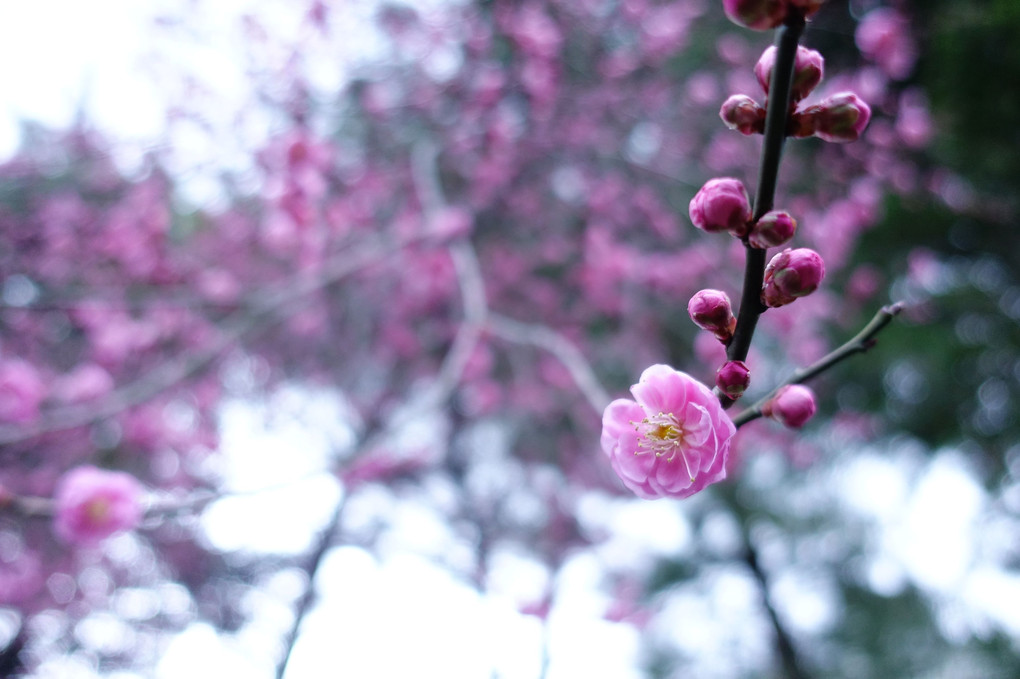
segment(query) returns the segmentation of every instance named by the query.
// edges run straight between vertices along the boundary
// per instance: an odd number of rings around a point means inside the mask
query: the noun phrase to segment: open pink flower
[[[686,374],[659,363],[647,368],[631,391],[636,400],[616,399],[604,411],[601,443],[612,467],[626,487],[642,498],[687,497],[726,477],[726,464],[735,427],[708,387]]]
[[[70,470],[59,480],[55,495],[55,532],[67,542],[78,545],[93,545],[119,531],[130,530],[137,526],[142,517],[141,497],[144,489],[135,478],[127,473],[110,471],[91,466],[82,466]]]

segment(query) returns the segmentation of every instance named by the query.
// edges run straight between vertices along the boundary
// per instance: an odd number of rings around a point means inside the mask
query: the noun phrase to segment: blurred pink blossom
[[[95,544],[117,532],[134,529],[143,516],[142,501],[143,488],[135,478],[127,473],[110,471],[91,466],[81,466],[68,471],[58,482],[55,494],[55,519],[54,528],[57,535],[70,544],[86,546]]]
[[[39,407],[46,395],[47,389],[36,369],[30,363],[17,359],[9,359],[0,363],[0,423],[26,423],[35,420],[39,414]]]
[[[636,400],[616,399],[604,411],[601,444],[613,468],[626,487],[642,498],[687,497],[726,477],[726,462],[736,428],[708,387],[686,374],[658,363],[646,369],[631,390]]]
[[[765,30],[777,27],[782,23],[788,12],[788,0],[723,0],[724,11],[729,19],[735,23],[756,30]]]
[[[102,367],[94,363],[84,363],[60,378],[55,382],[53,390],[54,396],[65,402],[76,403],[91,400],[105,395],[113,389],[114,381],[110,374]]]
[[[906,17],[896,10],[889,8],[881,8],[870,12],[859,22],[855,35],[855,42],[863,54],[872,59],[887,76],[894,80],[901,80],[907,77],[913,69],[918,57],[918,48],[910,33],[910,24]]]

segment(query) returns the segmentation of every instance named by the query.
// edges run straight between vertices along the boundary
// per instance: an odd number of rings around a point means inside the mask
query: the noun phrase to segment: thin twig
[[[601,384],[587,360],[577,347],[564,336],[545,325],[522,322],[491,312],[487,326],[490,332],[509,341],[532,345],[549,351],[565,366],[578,388],[595,411],[600,415],[611,400],[609,394]]]
[[[333,541],[341,520],[345,499],[343,495],[338,501],[328,522],[321,532],[314,551],[309,558],[303,569],[308,574],[308,583],[297,605],[293,622],[283,640],[284,653],[276,668],[276,679],[282,679],[291,658],[301,627],[315,600],[316,589],[314,585],[314,580]]]
[[[850,356],[867,351],[876,344],[875,336],[889,324],[905,307],[904,303],[899,302],[882,307],[865,327],[854,337],[813,364],[798,370],[790,377],[753,405],[735,416],[732,421],[738,427],[763,416],[763,406],[782,388],[789,385],[803,383],[817,376]]]
[[[757,552],[745,530],[744,535],[745,545],[744,560],[758,583],[762,594],[762,603],[765,608],[776,637],[776,646],[783,666],[786,679],[808,679],[808,675],[801,665],[799,658],[790,636],[781,621],[776,610],[771,601],[768,579],[759,562]]]
[[[463,238],[451,243],[447,249],[454,264],[464,317],[427,396],[428,400],[436,406],[446,401],[459,383],[472,353],[480,340],[489,312],[484,281],[477,253],[469,240]],[[437,161],[438,151],[434,146],[423,143],[415,147],[412,154],[412,168],[415,186],[421,202],[426,221],[431,222],[446,205],[438,175]]]
[[[69,405],[52,409],[37,421],[27,425],[0,425],[0,445],[28,440],[48,433],[68,430],[104,419],[146,402],[203,369],[233,347],[241,337],[282,320],[301,309],[299,302],[314,292],[336,282],[344,277],[384,260],[392,254],[394,247],[407,246],[428,236],[424,234],[403,240],[398,244],[382,239],[335,256],[319,271],[300,274],[276,290],[260,292],[251,296],[251,303],[228,317],[223,323],[216,339],[201,349],[186,351],[164,362],[137,380],[113,391],[99,403]]]

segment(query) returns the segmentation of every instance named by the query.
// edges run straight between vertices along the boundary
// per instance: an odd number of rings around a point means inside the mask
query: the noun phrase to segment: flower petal
[[[687,400],[687,385],[690,380],[688,376],[666,365],[659,364],[648,367],[642,374],[639,382],[631,387],[631,391],[637,401],[649,414],[664,413],[680,413]]]

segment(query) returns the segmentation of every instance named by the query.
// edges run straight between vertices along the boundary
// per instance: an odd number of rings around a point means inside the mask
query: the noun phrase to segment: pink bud
[[[817,408],[814,393],[806,386],[796,384],[782,387],[777,394],[762,406],[762,414],[790,428],[801,428],[815,413]]]
[[[779,26],[786,17],[788,10],[788,0],[723,0],[724,11],[730,20],[738,24],[754,30],[767,30]]]
[[[691,318],[700,328],[713,332],[720,341],[726,341],[732,336],[736,323],[729,298],[724,292],[717,290],[705,289],[696,293],[689,302],[688,311]]]
[[[769,307],[775,308],[793,302],[796,298],[805,296],[817,289],[825,274],[824,262],[819,254],[807,248],[792,249],[788,248],[773,257],[766,268],[762,293],[762,301]]]
[[[720,110],[720,116],[724,123],[731,129],[735,129],[745,135],[764,132],[764,125],[766,110],[750,97],[745,95],[731,95],[723,104]]]
[[[59,480],[55,494],[55,532],[68,543],[83,545],[94,544],[117,532],[135,528],[141,520],[143,512],[141,501],[143,490],[141,484],[132,476],[123,472],[108,471],[91,466],[81,466],[69,471]]]
[[[750,372],[748,367],[742,360],[728,361],[719,368],[716,375],[716,385],[723,394],[734,400],[740,398],[749,386],[750,380]]]
[[[805,98],[821,82],[824,71],[824,59],[820,53],[802,46],[798,46],[795,59],[794,74],[791,96],[793,101],[799,101]],[[755,75],[764,92],[768,95],[770,88],[771,77],[775,64],[777,50],[775,46],[770,46],[764,52],[754,68]]]
[[[747,241],[752,247],[764,249],[781,245],[789,241],[795,233],[797,226],[796,220],[788,213],[784,211],[771,211],[762,216],[752,227]]]
[[[752,215],[748,194],[741,182],[734,178],[715,178],[707,182],[692,199],[689,206],[690,217],[695,226],[709,232],[730,231],[741,238],[746,232],[748,222]]]
[[[853,92],[841,92],[827,98],[818,104],[804,110],[801,115],[813,118],[814,134],[825,141],[836,142],[850,142],[858,139],[870,120],[871,114],[870,107]]]

